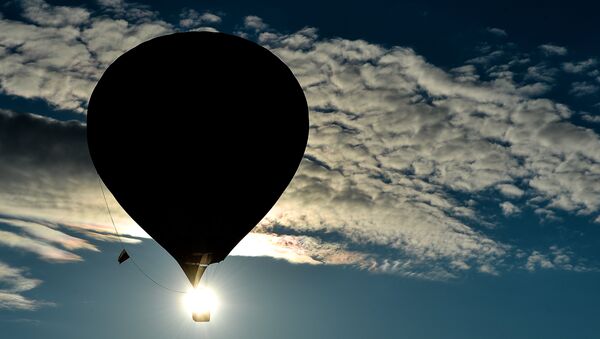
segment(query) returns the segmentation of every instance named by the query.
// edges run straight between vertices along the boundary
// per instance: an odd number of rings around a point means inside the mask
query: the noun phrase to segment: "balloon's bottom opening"
[[[196,322],[209,322],[210,320],[210,312],[208,311],[204,312],[196,312],[192,313],[192,319]]]

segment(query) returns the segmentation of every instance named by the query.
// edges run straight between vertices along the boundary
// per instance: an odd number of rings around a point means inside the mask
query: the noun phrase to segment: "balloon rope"
[[[136,262],[134,258],[130,254],[130,258],[135,267],[148,279],[154,283],[157,286],[171,292],[185,294],[186,292],[178,290],[172,289],[163,285],[156,281],[146,273],[144,271]],[[119,241],[124,250],[129,253],[126,249],[124,244],[118,231],[111,212],[107,201],[102,182],[100,178],[99,179],[100,186],[105,203],[110,219]]]

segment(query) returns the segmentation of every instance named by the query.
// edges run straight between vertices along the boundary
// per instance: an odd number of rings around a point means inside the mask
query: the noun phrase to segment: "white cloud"
[[[569,92],[571,94],[579,97],[593,94],[597,93],[600,88],[599,86],[586,82],[575,82],[571,84],[571,88]]]
[[[478,269],[480,272],[485,273],[492,275],[499,275],[499,272],[492,266],[488,264],[481,265]]]
[[[483,56],[478,57],[467,60],[466,63],[471,63],[478,64],[487,65],[504,55],[504,52],[500,50],[496,50],[489,53]]]
[[[246,16],[244,19],[244,27],[247,29],[251,29],[257,32],[265,30],[268,26],[267,24],[263,22],[262,18],[261,18],[257,16],[249,15],[251,16]]]
[[[412,258],[447,259],[467,262],[485,247],[502,257],[507,249],[504,245],[493,242],[487,247],[485,242],[491,240],[451,216],[461,207],[445,193],[449,189],[472,193],[496,186],[506,196],[521,197],[526,189],[547,198],[549,207],[566,210],[597,210],[599,193],[594,175],[597,167],[589,162],[581,163],[586,158],[600,160],[597,150],[600,144],[596,133],[565,121],[573,114],[567,107],[547,99],[533,99],[509,78],[484,83],[473,76],[466,82],[462,74],[474,73],[473,67],[469,66],[447,73],[429,63],[409,49],[397,47],[388,50],[363,41],[309,39],[300,33],[307,42],[300,48],[287,44],[292,36],[270,33],[261,40],[290,65],[305,89],[311,110],[312,128],[307,152],[310,160],[304,162],[291,186],[278,205],[278,222],[294,228],[339,228],[358,239],[365,238],[412,254]],[[438,238],[453,239],[445,244],[474,244],[466,250],[454,251],[458,247],[438,246]],[[505,213],[516,213],[520,208],[508,202],[503,205]],[[520,188],[514,185],[515,179],[525,179],[526,187]],[[457,229],[465,229],[465,237],[453,238]],[[564,179],[560,171],[576,165]]]
[[[35,310],[43,306],[52,306],[52,303],[31,299],[24,296],[20,293],[33,289],[41,284],[41,280],[29,278],[25,276],[25,270],[21,268],[14,268],[1,261],[0,262],[0,310]]]
[[[50,227],[41,223],[21,220],[1,218],[0,216],[0,225],[9,225],[24,230],[25,232],[38,240],[53,244],[57,244],[68,250],[76,250],[83,249],[95,251],[98,251],[97,247],[85,240],[80,238],[74,237],[56,229],[58,225],[51,225],[54,227]]]
[[[540,64],[528,67],[525,77],[528,80],[534,80],[548,82],[554,82],[556,76],[559,71],[555,68],[551,68],[544,64]]]
[[[180,14],[180,18],[179,25],[184,28],[194,28],[202,26],[208,24],[218,24],[223,20],[219,16],[209,12],[205,12],[201,14],[193,9],[187,9]]]
[[[503,213],[505,216],[509,216],[513,215],[518,214],[521,212],[520,208],[519,208],[511,203],[511,202],[506,201],[506,202],[501,203],[500,206],[502,209]]]
[[[87,101],[96,82],[105,68],[117,57],[130,48],[153,37],[174,31],[172,26],[160,20],[132,24],[122,19],[110,19],[102,16],[90,18],[83,27],[78,27],[79,22],[51,16],[57,20],[57,27],[41,26],[5,19],[0,19],[0,57],[0,90],[6,94],[27,98],[40,98],[59,108],[84,112]],[[47,5],[40,7],[46,11],[56,11],[55,7]],[[79,12],[76,7],[68,7],[75,12]]]
[[[597,60],[593,58],[589,58],[589,59],[578,62],[567,62],[562,64],[563,69],[565,72],[572,73],[581,73],[596,65],[597,61]]]
[[[487,29],[488,32],[500,37],[505,37],[507,36],[507,32],[504,30],[499,28],[489,27]]]
[[[583,114],[582,117],[582,119],[588,122],[595,123],[600,123],[600,117],[599,115]]]
[[[24,17],[32,22],[42,26],[52,26],[59,27],[80,25],[86,22],[90,17],[90,13],[86,9],[77,7],[57,6],[50,5],[42,0],[21,0],[21,4],[23,8],[22,16]]]
[[[450,71],[454,76],[455,80],[461,82],[471,82],[479,80],[479,75],[477,74],[477,70],[475,66],[471,65],[466,65],[458,67],[457,67],[450,70]]]
[[[97,0],[97,2],[100,6],[104,7],[113,8],[117,8],[124,7],[125,5],[125,1],[123,0]]]
[[[340,244],[326,243],[313,237],[305,236],[301,236],[281,235],[269,233],[250,233],[232,250],[231,255],[244,256],[266,256],[286,260],[293,263],[315,264],[358,265],[365,265],[365,255],[357,252],[353,252],[343,249]]]
[[[524,191],[514,185],[510,184],[501,184],[497,186],[498,190],[504,195],[508,197],[515,198],[521,197],[524,193]]]
[[[563,56],[567,54],[568,52],[567,48],[560,46],[552,44],[543,44],[538,47],[543,51],[542,52],[547,55],[558,55]]]
[[[99,76],[109,64],[126,51],[135,46],[154,37],[174,32],[172,26],[160,20],[135,24],[130,23],[124,20],[115,20],[101,17],[92,21],[89,27],[81,32],[79,37],[86,48],[95,56],[94,61],[100,67],[96,70],[95,79],[99,79]]]
[[[546,269],[555,267],[553,263],[547,257],[547,256],[542,254],[537,251],[535,251],[527,258],[526,269],[530,271],[534,271],[539,268],[544,268]]]
[[[596,269],[592,269],[579,262],[574,262],[572,257],[573,255],[572,251],[566,248],[561,248],[555,245],[550,246],[546,254],[543,254],[538,251],[534,251],[528,256],[525,268],[530,271],[535,271],[539,269],[557,269],[580,272],[591,271],[596,271]]]
[[[28,237],[19,235],[14,233],[0,230],[0,245],[2,245],[25,251],[31,252],[37,254],[42,259],[51,262],[71,262],[84,260],[78,255],[58,248],[45,242]]]
[[[97,2],[104,11],[109,14],[114,19],[125,19],[132,22],[141,23],[156,20],[159,14],[159,13],[150,9],[149,6],[137,3],[132,3],[121,0],[97,0]]]

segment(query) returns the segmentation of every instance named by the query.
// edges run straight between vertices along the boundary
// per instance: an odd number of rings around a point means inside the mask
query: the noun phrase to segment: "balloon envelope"
[[[87,121],[89,151],[98,173],[108,188],[129,215],[179,262],[193,284],[197,283],[197,267],[224,260],[231,250],[265,215],[276,202],[294,175],[302,158],[308,137],[308,108],[302,89],[288,67],[268,50],[250,41],[223,33],[191,32],[162,36],[143,43],[122,55],[106,70],[94,90],[89,103]]]

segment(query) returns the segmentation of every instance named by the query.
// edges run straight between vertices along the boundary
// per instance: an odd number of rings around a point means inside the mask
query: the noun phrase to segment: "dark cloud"
[[[37,115],[25,113],[18,113],[0,109],[0,142],[2,146],[0,155],[1,159],[0,168],[4,171],[1,177],[5,178],[9,171],[8,167],[19,167],[31,170],[38,168],[50,169],[61,172],[68,176],[75,174],[89,173],[91,169],[91,161],[87,150],[86,135],[86,128],[83,123],[76,121],[59,121]]]

